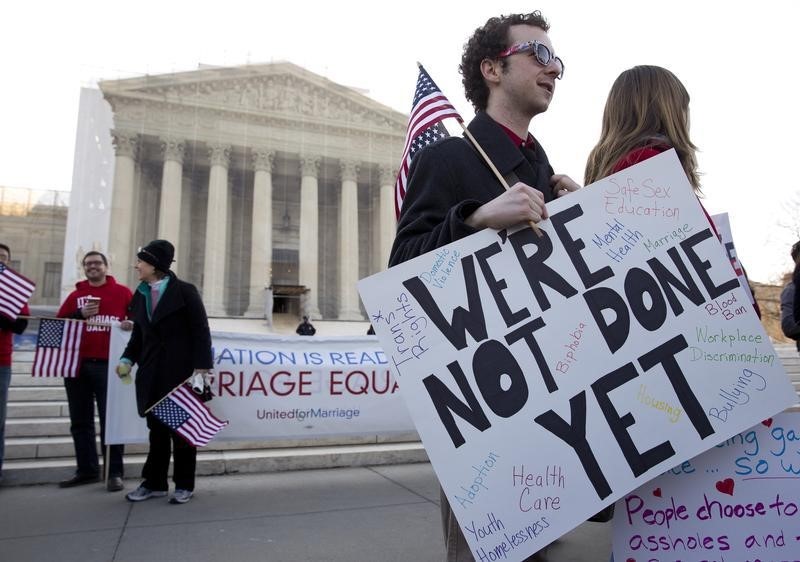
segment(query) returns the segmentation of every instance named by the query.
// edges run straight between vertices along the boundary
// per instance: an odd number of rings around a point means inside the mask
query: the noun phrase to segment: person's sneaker
[[[163,497],[167,495],[167,491],[157,491],[151,490],[143,485],[141,485],[133,491],[128,493],[125,497],[128,501],[135,502],[143,501],[152,498],[159,497]]]
[[[188,502],[191,498],[194,492],[190,490],[180,489],[176,488],[169,500],[169,503],[174,504],[183,504]]]
[[[110,476],[107,483],[107,491],[112,492],[120,491],[124,489],[124,485],[121,476]]]

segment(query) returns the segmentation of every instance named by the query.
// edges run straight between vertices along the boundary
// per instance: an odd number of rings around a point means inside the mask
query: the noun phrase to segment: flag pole
[[[499,172],[489,157],[462,121],[458,121],[465,134],[490,168],[506,191],[510,190],[510,187],[503,176]],[[533,220],[529,220],[528,224],[531,228],[539,237],[543,237],[543,233]]]
[[[106,444],[105,446],[104,473],[104,481],[106,486],[108,486],[109,475],[110,451],[110,445]]]
[[[41,320],[69,320],[77,322],[81,322],[90,324],[94,326],[113,327],[114,325],[113,323],[101,322],[90,322],[90,318],[64,318],[47,316],[25,315],[18,315],[17,318],[32,320],[36,319]],[[124,320],[119,322],[124,322]]]
[[[457,119],[458,122],[468,139],[479,153],[506,191],[510,190],[510,187],[503,176],[500,173],[488,155],[483,149],[478,142],[464,124],[461,119]],[[533,220],[529,220],[528,224],[540,238],[544,235]],[[417,61],[418,69],[425,70],[421,63]]]

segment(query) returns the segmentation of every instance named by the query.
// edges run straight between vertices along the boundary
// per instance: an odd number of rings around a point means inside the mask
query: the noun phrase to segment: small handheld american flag
[[[28,301],[32,295],[35,289],[35,283],[8,267],[4,264],[0,262],[0,314],[13,321],[17,319],[19,312]]]
[[[41,319],[37,339],[35,356],[32,371],[32,376],[47,377],[76,377],[78,372],[80,348],[85,322],[80,320],[64,319]]]
[[[160,421],[180,435],[191,444],[197,447],[205,446],[229,422],[220,420],[212,414],[208,407],[189,389],[182,384],[153,407],[151,411]]]
[[[463,121],[459,114],[431,78],[423,67],[419,64],[419,72],[408,125],[405,145],[395,186],[395,211],[398,218],[405,197],[408,172],[412,160],[417,151],[423,147],[437,140],[449,136],[446,129],[441,123],[443,119],[451,117],[456,118],[459,122]]]

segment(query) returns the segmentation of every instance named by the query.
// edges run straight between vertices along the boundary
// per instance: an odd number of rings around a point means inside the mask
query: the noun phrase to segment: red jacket
[[[80,358],[103,359],[108,360],[110,336],[110,327],[93,325],[93,323],[109,323],[127,318],[129,305],[132,297],[131,291],[123,285],[117,283],[112,276],[106,276],[106,282],[100,286],[91,286],[87,280],[78,282],[74,291],[70,293],[59,309],[57,316],[63,318],[82,318],[78,309],[84,306],[87,297],[100,297],[99,313],[89,319],[81,341]]]
[[[11,322],[4,318],[4,324],[9,324],[8,329],[4,328],[0,329],[0,366],[11,366],[13,344],[13,333],[22,333],[27,325],[27,320],[19,319],[15,322]],[[26,303],[18,313],[22,316],[30,316],[30,311]]]
[[[624,155],[615,165],[612,170],[612,174],[618,172],[646,160],[663,152],[669,149],[669,147],[665,145],[651,145],[637,148]]]

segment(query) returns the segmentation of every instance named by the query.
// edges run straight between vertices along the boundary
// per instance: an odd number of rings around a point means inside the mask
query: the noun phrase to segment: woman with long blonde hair
[[[590,153],[585,170],[585,184],[589,184],[669,149],[674,148],[690,182],[696,192],[700,193],[700,184],[697,170],[696,149],[689,136],[689,96],[687,90],[673,73],[663,67],[642,65],[636,66],[621,73],[612,86],[604,110],[601,135],[597,144]]]

